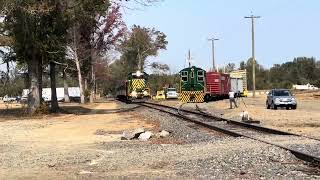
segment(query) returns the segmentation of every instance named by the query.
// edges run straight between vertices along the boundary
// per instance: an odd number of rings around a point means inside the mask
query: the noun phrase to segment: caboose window
[[[188,80],[188,72],[186,71],[182,71],[181,74],[182,81],[187,82]]]
[[[198,77],[197,75],[198,79],[198,81],[201,82],[205,81],[204,80],[204,71],[198,71],[197,73]]]

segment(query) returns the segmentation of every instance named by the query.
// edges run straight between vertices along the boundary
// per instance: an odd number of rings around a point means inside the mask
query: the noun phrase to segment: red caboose
[[[216,72],[207,72],[206,75],[206,91],[207,91],[205,99],[206,101],[223,99],[226,98],[228,98],[228,94],[230,90],[231,86],[230,81],[230,76],[231,75],[222,73]]]

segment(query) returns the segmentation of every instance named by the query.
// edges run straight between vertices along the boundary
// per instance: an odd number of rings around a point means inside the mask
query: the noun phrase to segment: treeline
[[[3,94],[15,95],[22,91],[21,79],[25,80],[24,87],[29,89],[28,100],[28,109],[30,114],[35,114],[44,104],[42,98],[42,88],[50,86],[52,94],[50,107],[53,112],[59,110],[56,94],[56,87],[62,81],[65,88],[65,101],[69,102],[67,94],[68,81],[75,80],[80,88],[81,103],[85,103],[88,99],[93,102],[98,89],[103,87],[107,80],[113,78],[109,76],[110,63],[115,61],[113,54],[120,53],[121,57],[117,62],[125,62],[126,66],[132,69],[145,66],[145,60],[150,56],[157,56],[159,49],[165,49],[167,43],[165,34],[152,28],[135,26],[129,31],[122,17],[122,8],[127,8],[133,3],[127,4],[129,0],[124,1],[118,0],[113,1],[109,0],[100,1],[84,0],[45,0],[41,1],[27,0],[20,1],[2,0],[0,4],[0,48],[1,64],[7,64],[7,72],[1,72],[0,83]],[[133,2],[134,6],[149,6],[158,0],[141,0]],[[10,76],[9,63],[16,64],[14,71],[19,72]],[[136,38],[132,35],[138,35],[142,38]],[[18,88],[16,92],[11,91]],[[119,74],[127,72],[123,71]]]
[[[320,87],[320,61],[318,61],[313,57],[297,57],[292,61],[281,64],[277,64],[273,65],[270,69],[266,69],[257,63],[255,68],[256,72],[256,89],[286,88],[291,89],[293,84],[305,84],[309,83]],[[252,88],[252,60],[250,59],[246,62],[240,62],[240,69],[246,69],[248,76],[248,87],[250,91]]]

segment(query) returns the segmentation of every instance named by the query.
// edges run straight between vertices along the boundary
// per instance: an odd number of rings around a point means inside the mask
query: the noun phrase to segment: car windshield
[[[168,88],[168,92],[173,92],[177,90],[174,88]]]
[[[291,96],[291,95],[290,91],[286,90],[277,90],[279,91],[274,91],[274,96]]]

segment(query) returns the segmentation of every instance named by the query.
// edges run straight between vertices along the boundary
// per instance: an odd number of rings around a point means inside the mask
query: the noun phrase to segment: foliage
[[[152,69],[154,74],[160,74],[168,72],[170,69],[169,65],[165,64],[163,64],[156,62],[154,62],[150,64],[151,69]]]
[[[219,68],[218,71],[224,73],[229,73],[235,70],[236,68],[235,69],[235,64],[233,63],[228,63],[225,67]]]
[[[132,28],[128,38],[123,42],[120,48],[120,52],[122,53],[121,59],[127,64],[129,71],[143,70],[146,65],[146,61],[148,57],[153,56],[157,56],[160,50],[164,49],[165,50],[168,43],[166,39],[166,35],[162,32],[158,31],[153,28],[152,29],[135,25]]]
[[[10,97],[21,96],[22,92],[22,91],[25,87],[25,80],[24,75],[17,73],[19,72],[15,70],[11,73],[10,78],[10,79],[11,80],[7,81],[7,73],[2,71],[0,71],[0,97],[2,97],[6,95],[9,95]]]
[[[286,62],[282,64],[277,64],[273,65],[270,69],[266,69],[257,63],[256,66],[256,89],[261,89],[282,88],[292,88],[292,84],[305,84],[309,83],[320,87],[320,61],[316,61],[316,59],[312,57],[311,58],[305,57],[297,57],[299,58],[294,58],[294,60],[290,62]],[[252,61],[250,58],[246,63],[241,61],[240,65],[240,69],[247,69],[248,79],[248,88],[252,90]]]
[[[173,87],[179,90],[179,86],[180,86],[179,82],[180,79],[179,74],[171,74],[173,75],[165,74],[151,74],[149,78],[149,82],[150,86],[151,89],[153,94],[155,95],[156,91],[159,90],[163,90],[163,88]]]

